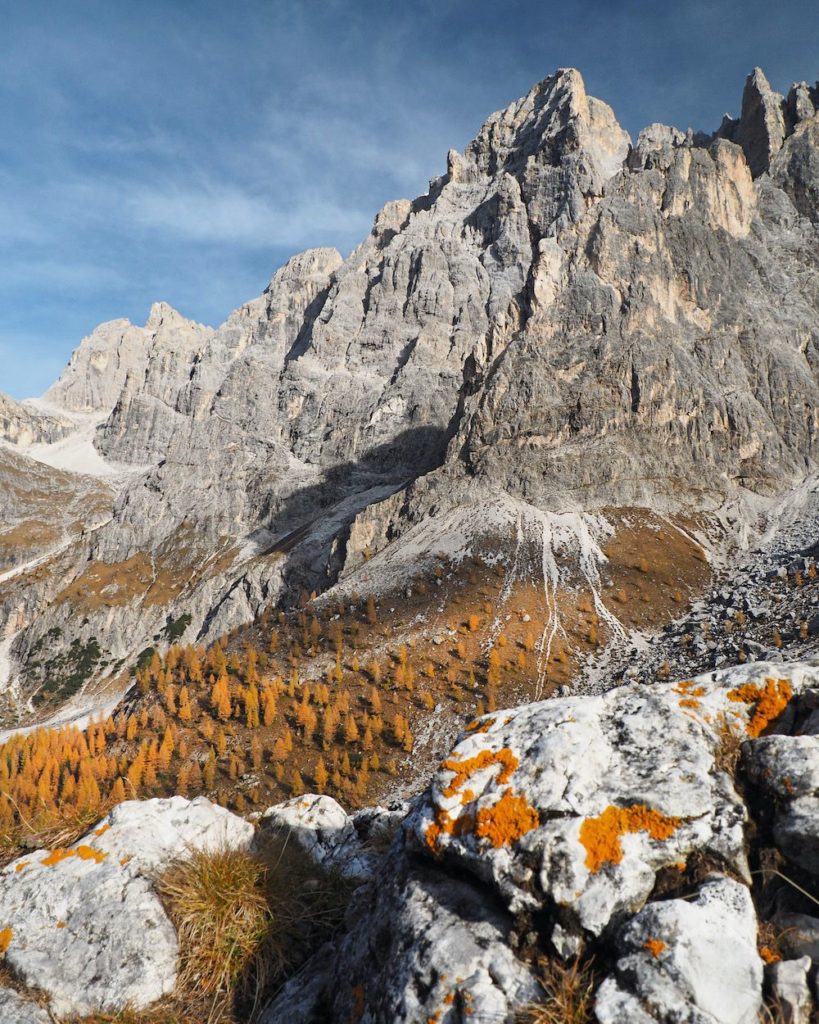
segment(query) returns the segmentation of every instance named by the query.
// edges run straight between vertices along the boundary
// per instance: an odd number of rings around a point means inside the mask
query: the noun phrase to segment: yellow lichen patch
[[[92,860],[97,863],[101,863],[106,859],[107,855],[106,853],[96,850],[86,845],[79,845],[75,852],[78,857],[83,860]]]
[[[651,938],[644,943],[644,948],[648,950],[655,958],[659,957],[666,948],[666,943],[662,940],[655,938]]]
[[[466,732],[476,734],[484,734],[488,732],[495,723],[495,718],[489,718],[482,723],[479,719],[475,719],[466,726]]]
[[[61,920],[57,922],[56,927],[58,929],[64,929],[66,926],[66,922]]]
[[[461,796],[461,802],[463,806],[467,804],[475,799],[475,795],[474,791],[470,789],[465,789]]]
[[[490,807],[480,809],[477,814],[474,832],[477,837],[488,839],[495,848],[510,845],[540,824],[539,814],[535,808],[531,806],[524,796],[514,795],[512,789],[507,789],[496,803]]]
[[[701,708],[701,702],[693,698],[684,698],[679,701],[679,707],[697,710]]]
[[[15,872],[19,873],[26,869],[30,865],[30,861],[21,861],[15,865]]]
[[[455,777],[447,788],[443,790],[443,796],[448,797],[454,796],[470,776],[481,770],[497,764],[502,768],[497,778],[498,783],[503,784],[507,783],[519,763],[518,759],[509,748],[503,748],[497,752],[483,750],[473,757],[460,761],[451,757],[444,761],[442,767],[455,773]]]
[[[728,700],[754,705],[754,713],[746,728],[747,734],[753,738],[758,738],[768,725],[782,714],[793,696],[793,689],[786,679],[765,678],[764,686],[750,682],[728,692]]]
[[[75,854],[73,850],[59,848],[54,850],[45,858],[41,861],[41,865],[49,867],[55,866],[64,860],[73,857]]]
[[[13,936],[13,929],[6,927],[0,930],[0,956],[4,956],[10,946]]]
[[[100,836],[110,829],[111,825],[106,823],[96,829],[94,834],[97,836]]]
[[[580,841],[586,850],[585,866],[593,873],[597,873],[608,863],[617,864],[622,861],[623,853],[621,839],[624,834],[646,831],[654,840],[667,840],[681,824],[681,818],[667,816],[643,805],[634,805],[624,808],[609,805],[598,817],[584,819],[580,831]]]
[[[759,954],[766,964],[773,964],[781,961],[782,957],[768,946],[762,946],[759,950]]]
[[[706,692],[705,687],[701,686],[695,687],[693,681],[689,680],[680,682],[673,688],[674,692],[684,696],[695,698],[705,696]]]

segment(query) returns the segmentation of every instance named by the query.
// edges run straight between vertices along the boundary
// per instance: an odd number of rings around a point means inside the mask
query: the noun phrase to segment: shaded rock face
[[[535,999],[539,990],[534,977],[508,946],[512,918],[469,881],[443,876],[427,867],[413,867],[399,854],[388,860],[379,873],[380,883],[370,887],[354,909],[360,920],[336,949],[323,949],[303,974],[288,985],[266,1011],[262,1022],[273,1024],[286,1020],[299,1024],[315,1020],[356,1020],[364,1024],[464,1019],[513,1021],[516,1008]]]
[[[155,606],[134,600],[82,610],[88,628],[117,660],[142,649],[169,616],[192,615],[188,639],[206,639],[246,621],[283,594],[329,587],[356,551],[357,518],[395,492],[401,492],[378,530],[396,547],[413,522],[500,494],[557,512],[632,505],[691,511],[713,509],[750,491],[771,497],[815,470],[819,399],[819,290],[816,285],[816,91],[799,86],[783,101],[756,72],[746,87],[741,118],[707,140],[654,124],[632,146],[608,105],[587,95],[579,72],[561,69],[487,122],[463,154],[452,153],[425,197],[386,204],[367,239],[345,260],[331,248],[302,252],[278,271],[263,295],[240,308],[216,331],[191,322],[160,303],[142,328],[120,320],[103,326],[81,345],[47,399],[52,405],[99,416],[96,450],[135,471],[120,487],[112,518],[41,586],[38,616],[15,641],[12,654],[24,662],[39,638],[58,625],[70,643],[72,626],[52,600],[92,562],[120,565],[143,553],[158,576],[169,563],[179,567],[180,585],[158,587]]]

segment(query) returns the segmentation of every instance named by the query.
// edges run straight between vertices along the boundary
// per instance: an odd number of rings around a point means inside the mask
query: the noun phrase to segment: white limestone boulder
[[[720,768],[719,752],[726,736],[754,736],[786,710],[792,695],[818,685],[819,669],[810,666],[757,663],[699,677],[683,683],[620,687],[601,696],[551,700],[489,715],[474,723],[436,773],[418,811],[407,820],[410,841],[416,848],[464,867],[493,884],[513,912],[548,908],[554,919],[553,943],[564,956],[576,950],[583,935],[599,936],[613,918],[638,911],[651,891],[659,868],[683,866],[695,851],[720,860],[744,877],[748,876],[743,827],[747,814],[729,775]]]
[[[807,955],[798,959],[779,961],[768,966],[766,970],[767,979],[770,986],[773,1002],[780,1010],[784,1024],[811,1024],[816,1019],[813,1015],[813,1001],[809,981],[812,964],[811,958]]]
[[[116,1012],[127,1005],[142,1009],[173,990],[176,978],[178,946],[175,931],[152,887],[152,878],[173,860],[184,859],[193,849],[249,846],[253,835],[253,826],[201,797],[191,801],[177,797],[119,804],[98,826],[70,848],[51,851],[37,849],[0,870],[0,929],[11,930],[5,963],[24,985],[46,991],[52,1012],[58,1016]]]
[[[604,1024],[755,1024],[762,1004],[763,964],[756,947],[757,921],[749,890],[743,885],[720,875],[709,876],[693,901],[676,899],[648,904],[625,927],[616,941],[620,955],[613,975],[604,980],[597,993],[595,1005],[596,1019]]]
[[[372,861],[360,839],[353,819],[335,799],[325,795],[306,794],[269,808],[262,815],[261,824],[262,829],[286,832],[299,845],[317,866],[338,871],[350,878],[365,877],[371,873]]]

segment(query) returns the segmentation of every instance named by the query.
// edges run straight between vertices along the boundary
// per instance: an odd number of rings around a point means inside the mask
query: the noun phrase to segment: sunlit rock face
[[[102,326],[83,342],[39,409],[36,431],[20,414],[6,416],[5,437],[47,461],[54,444],[68,444],[61,467],[106,476],[115,493],[110,518],[0,597],[3,607],[26,610],[11,638],[12,676],[19,673],[39,639],[58,627],[66,643],[96,638],[111,661],[133,658],[173,618],[192,616],[185,640],[213,638],[286,594],[325,589],[361,562],[360,537],[370,531],[398,551],[413,524],[502,496],[551,514],[630,506],[697,514],[737,502],[758,508],[814,472],[819,429],[817,248],[817,91],[801,83],[781,98],[756,70],[746,85],[740,117],[709,137],[652,124],[632,143],[606,104],[587,95],[580,73],[563,69],[544,79],[520,100],[491,116],[462,154],[453,152],[425,196],[388,203],[376,216],[371,233],[345,260],[332,248],[301,252],[277,271],[263,295],[241,307],[216,329],[198,325],[158,302],[142,328],[120,320]],[[66,415],[80,425],[59,441]]]

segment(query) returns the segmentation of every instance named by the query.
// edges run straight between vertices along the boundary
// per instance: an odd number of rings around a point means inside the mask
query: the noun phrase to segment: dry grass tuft
[[[342,921],[350,886],[336,875],[321,874],[285,835],[268,837],[256,852],[221,849],[213,852],[195,851],[191,857],[172,866],[157,880],[157,889],[178,932],[180,944],[180,964],[175,1001],[184,1008],[201,1007],[191,1019],[212,1024],[237,1020],[252,1021],[281,984]]]
[[[734,730],[724,718],[718,723],[718,742],[714,754],[714,761],[717,768],[725,773],[732,779],[736,778],[737,769],[741,754],[741,747],[747,737],[740,732]]]
[[[593,1020],[593,1002],[596,983],[591,961],[579,957],[565,963],[555,959],[543,960],[539,962],[540,983],[544,991],[544,1002],[524,1007],[518,1016],[518,1024],[590,1024]]]

